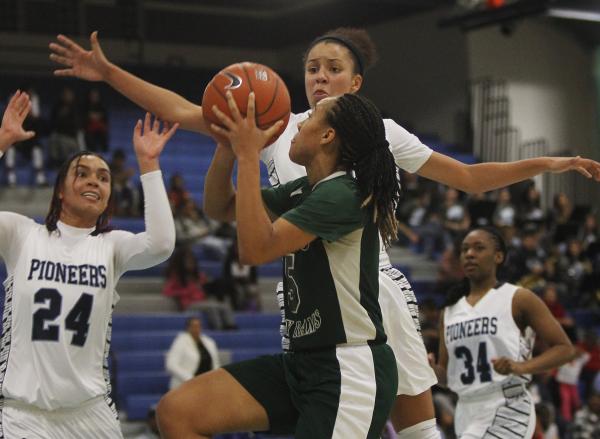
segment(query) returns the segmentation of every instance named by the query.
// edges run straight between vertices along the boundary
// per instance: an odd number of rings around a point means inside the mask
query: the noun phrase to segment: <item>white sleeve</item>
[[[414,135],[410,133],[391,119],[384,119],[384,124],[386,132],[386,137],[390,145],[390,149],[394,157],[397,166],[406,171],[412,173],[416,173],[429,158],[433,152],[432,149],[425,145]]]
[[[124,231],[115,231],[108,234],[115,243],[115,272],[118,277],[126,271],[149,268],[162,262],[169,258],[173,251],[175,243],[175,229],[173,217],[160,170],[141,175],[141,180],[144,194],[145,204],[144,212],[146,231],[136,234]]]
[[[22,215],[11,212],[0,212],[0,256],[4,261],[9,271],[13,272],[19,256],[22,243],[31,229],[36,224],[33,220]]]

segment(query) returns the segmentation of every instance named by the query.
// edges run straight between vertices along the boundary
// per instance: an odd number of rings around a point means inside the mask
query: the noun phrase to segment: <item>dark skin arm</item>
[[[512,374],[519,375],[540,373],[560,366],[573,359],[575,355],[575,350],[566,334],[558,322],[552,315],[549,309],[539,297],[529,290],[521,288],[515,293],[512,306],[513,316],[520,330],[524,331],[527,326],[531,327],[536,333],[537,337],[541,338],[549,348],[541,354],[528,360],[520,362],[503,357],[491,360],[495,371],[505,375]]]
[[[434,370],[435,373],[438,380],[438,385],[445,387],[447,386],[447,376],[448,354],[447,349],[445,344],[444,323],[444,314],[443,309],[440,314],[439,335],[438,355],[437,364],[435,360],[433,353],[429,355],[430,365]]]

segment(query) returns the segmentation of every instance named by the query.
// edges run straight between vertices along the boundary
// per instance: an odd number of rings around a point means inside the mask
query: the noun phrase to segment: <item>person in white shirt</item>
[[[202,332],[202,323],[199,317],[191,317],[186,322],[186,330],[178,334],[166,354],[165,365],[167,371],[171,377],[169,388],[172,390],[178,387],[184,382],[202,373],[219,368],[220,363],[217,345],[213,339]]]
[[[149,268],[167,259],[173,251],[175,239],[174,225],[157,157],[178,126],[163,128],[147,114],[144,122],[138,121],[134,129],[133,142],[145,195],[145,217],[146,231],[138,234],[111,230],[109,225],[112,189],[110,170],[105,160],[94,153],[80,152],[64,163],[58,173],[49,212],[43,225],[13,212],[0,212],[0,255],[7,267],[2,339],[0,349],[0,439],[107,439],[122,438],[115,406],[111,399],[107,360],[110,346],[112,311],[119,298],[114,286],[126,270]],[[30,106],[27,94],[17,92],[8,105],[0,129],[0,153],[15,142],[31,136],[21,125]]]

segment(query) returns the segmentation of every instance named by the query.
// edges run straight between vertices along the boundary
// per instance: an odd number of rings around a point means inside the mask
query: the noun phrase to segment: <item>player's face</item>
[[[495,276],[496,266],[502,262],[502,253],[497,251],[495,243],[488,233],[482,230],[474,230],[466,236],[461,245],[460,260],[466,277],[470,279],[481,279],[487,276]]]
[[[323,143],[328,143],[333,130],[328,124],[326,118],[327,111],[335,101],[335,98],[328,98],[319,102],[306,120],[298,124],[298,132],[292,140],[289,155],[290,159],[295,163],[305,166],[310,166],[313,159],[321,150]]]
[[[349,50],[345,47],[337,43],[324,41],[315,45],[309,52],[306,58],[305,67],[305,91],[310,107],[314,108],[317,102],[327,97],[337,96],[347,93],[354,93],[358,91],[362,83],[362,76],[354,73],[354,60]]]
[[[61,220],[70,225],[78,227],[94,227],[99,216],[106,210],[111,193],[111,176],[109,168],[105,161],[95,155],[83,155],[71,163],[64,182],[59,194],[61,201]]]

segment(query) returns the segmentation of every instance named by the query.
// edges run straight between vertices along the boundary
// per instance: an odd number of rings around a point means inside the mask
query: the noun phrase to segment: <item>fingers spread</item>
[[[59,55],[66,56],[72,56],[71,52],[64,47],[60,45],[53,42],[49,43],[49,48],[54,52]]]
[[[67,57],[62,56],[52,53],[49,57],[51,60],[57,63],[65,65],[71,67],[73,67],[74,64],[72,59]]]

